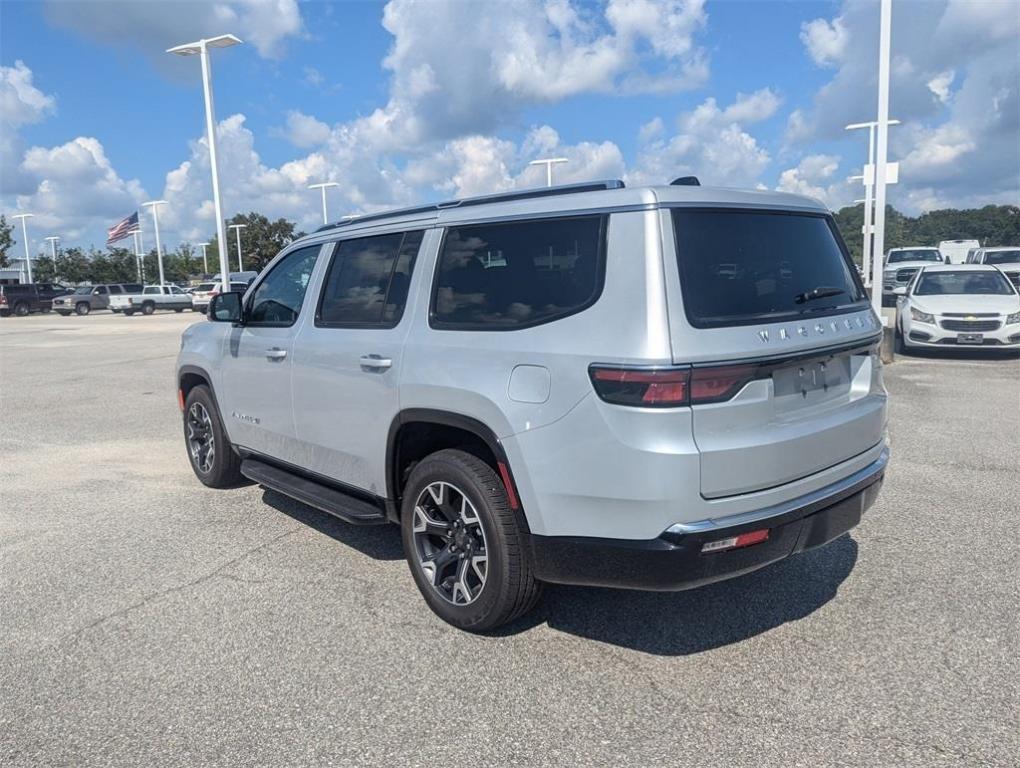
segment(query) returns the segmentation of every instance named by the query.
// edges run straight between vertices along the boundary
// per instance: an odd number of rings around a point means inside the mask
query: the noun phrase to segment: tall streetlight
[[[27,213],[17,214],[12,216],[13,219],[21,219],[25,257],[25,261],[28,279],[27,283],[33,283],[33,278],[32,273],[26,222],[27,218],[33,217],[35,214]]]
[[[323,221],[324,225],[329,223],[328,218],[326,198],[326,189],[332,187],[338,187],[340,183],[334,182],[326,182],[322,183],[312,184],[307,188],[312,189],[321,189],[321,194]]]
[[[870,285],[872,276],[872,250],[873,214],[874,208],[872,203],[875,178],[874,167],[874,151],[875,129],[878,125],[877,121],[872,121],[846,125],[846,131],[868,128],[869,135],[868,163],[864,170],[862,177],[865,188],[863,235],[862,265],[866,284]],[[900,120],[889,120],[888,125],[900,125]],[[850,177],[854,180],[859,177]]]
[[[196,244],[202,247],[202,254],[203,262],[204,274],[208,275],[208,270],[207,253],[206,249],[209,244],[208,242],[204,242]]]
[[[133,238],[135,248],[137,275],[140,283],[144,283],[143,260],[143,256],[140,245],[140,238],[141,232],[138,228],[129,231]]]
[[[248,226],[245,224],[237,224],[229,226],[230,229],[234,229],[236,233],[236,240],[238,260],[238,270],[239,272],[243,271],[242,253],[241,246],[241,237],[240,230]]]
[[[872,263],[872,305],[877,315],[881,317],[881,304],[882,266],[880,256],[884,251],[885,220],[888,148],[891,37],[891,10],[892,0],[881,0],[878,81],[877,130],[877,154],[875,172],[876,176],[875,209],[875,238]]]
[[[60,240],[60,236],[49,236],[44,239],[50,243],[51,247],[51,257],[55,262],[56,256],[56,242]]]
[[[568,158],[550,158],[548,159],[541,159],[529,162],[529,165],[533,166],[540,165],[545,165],[546,169],[547,183],[547,187],[551,187],[553,185],[552,166],[555,164],[559,164],[568,162]]]
[[[199,55],[201,59],[206,117],[207,139],[209,147],[213,194],[219,247],[222,292],[226,293],[230,291],[229,262],[226,246],[226,236],[219,189],[214,107],[211,79],[211,65],[208,52],[208,48],[223,48],[239,44],[243,41],[233,35],[228,34],[209,39],[202,39],[196,42],[181,45],[168,49],[168,53],[184,56]]]
[[[162,257],[158,216],[158,206],[166,204],[165,200],[158,200],[143,203],[144,206],[150,206],[154,222],[154,227],[159,275],[159,285],[165,285],[163,262]]]

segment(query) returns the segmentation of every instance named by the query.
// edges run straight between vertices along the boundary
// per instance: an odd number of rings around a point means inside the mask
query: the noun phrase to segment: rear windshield
[[[942,262],[941,253],[936,249],[912,249],[890,252],[887,263],[891,264],[902,262],[921,261]]]
[[[1014,292],[1011,284],[1002,274],[996,271],[939,271],[941,272],[922,273],[920,280],[914,291],[914,295],[930,296],[935,295],[959,295],[964,294],[1009,295]]]
[[[685,310],[692,325],[702,328],[757,323],[860,308],[868,302],[830,219],[824,215],[740,210],[711,210],[680,208],[672,210]]]
[[[984,263],[993,265],[1004,264],[1020,263],[1020,249],[1015,250],[986,252],[985,255]]]

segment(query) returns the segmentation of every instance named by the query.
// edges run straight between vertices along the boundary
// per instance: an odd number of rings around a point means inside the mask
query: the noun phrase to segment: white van
[[[943,256],[945,264],[956,264],[965,263],[969,251],[980,247],[979,240],[967,240],[959,239],[955,240],[940,241],[938,245],[938,249]]]

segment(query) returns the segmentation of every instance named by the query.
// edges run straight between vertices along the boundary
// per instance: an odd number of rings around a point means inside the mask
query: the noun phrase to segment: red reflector
[[[185,407],[185,399],[184,394],[182,389],[178,389],[178,402],[180,410],[183,411]]]
[[[721,402],[729,399],[739,391],[746,383],[752,379],[755,372],[755,365],[738,365],[721,367],[695,368],[691,375],[691,401],[695,404],[702,403]]]
[[[516,510],[519,508],[519,503],[509,471],[506,465],[502,462],[498,462],[497,465],[502,480],[505,487],[511,509]]]
[[[705,543],[700,551],[703,553],[708,553],[724,551],[749,546],[760,543],[768,539],[769,533],[768,529],[761,529],[736,536]]]

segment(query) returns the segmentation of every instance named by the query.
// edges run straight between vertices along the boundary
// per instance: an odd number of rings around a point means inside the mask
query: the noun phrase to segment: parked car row
[[[53,283],[43,283],[0,285],[0,316],[16,315],[23,316],[35,312],[47,313],[53,311],[63,316],[77,315],[84,316],[101,309],[130,316],[136,313],[148,315],[160,310],[181,312],[186,309],[203,313],[207,311],[211,297],[219,294],[221,286],[218,282],[206,282],[188,289],[172,284],[146,286],[140,283],[97,284],[75,288]],[[243,293],[251,280],[230,282],[230,291]]]
[[[937,264],[986,264],[998,266],[1014,286],[1020,286],[1020,247],[1012,246],[984,248],[977,247],[977,241],[962,240],[958,241],[943,241],[938,247],[920,246],[889,249],[885,257],[883,273],[882,290],[883,306],[893,306],[896,302],[896,294],[903,294],[898,289],[906,288],[922,268]],[[957,248],[946,253],[942,248],[948,248],[947,243],[953,243]]]

